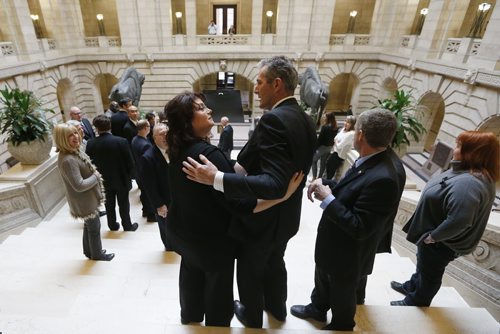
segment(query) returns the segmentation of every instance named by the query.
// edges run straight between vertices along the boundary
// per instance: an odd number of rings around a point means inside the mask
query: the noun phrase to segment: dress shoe
[[[147,218],[147,222],[157,222],[156,216],[154,215],[148,215]]]
[[[107,214],[106,211],[99,211],[99,217],[105,216]]]
[[[245,326],[247,326],[247,321],[246,317],[244,313],[245,311],[245,307],[239,300],[235,300],[234,303],[234,312],[236,316],[237,319]]]
[[[404,300],[399,300],[397,301],[391,301],[390,304],[392,306],[412,306],[410,305]]]
[[[124,231],[136,231],[138,228],[138,223],[134,223],[132,224],[128,227],[124,227]]]
[[[117,222],[113,223],[115,224],[108,224],[109,229],[112,231],[118,231],[120,226],[121,225]]]
[[[364,305],[365,304],[365,300],[364,299],[362,300],[357,300],[356,303],[358,305]]]
[[[279,308],[279,309],[271,307],[265,304],[264,306],[264,310],[269,313],[277,320],[283,322],[286,320],[287,313],[285,304],[283,304],[283,307]]]
[[[98,258],[94,260],[96,261],[111,261],[115,256],[115,254],[114,253],[110,253],[108,254],[103,254]]]
[[[326,312],[322,312],[316,309],[316,308],[313,304],[310,304],[306,305],[296,305],[292,306],[290,310],[292,315],[302,319],[306,319],[311,318],[318,321],[322,322],[326,322]]]
[[[404,288],[403,284],[395,281],[391,281],[390,284],[391,288],[396,291],[406,296],[407,294],[408,296],[408,291]]]

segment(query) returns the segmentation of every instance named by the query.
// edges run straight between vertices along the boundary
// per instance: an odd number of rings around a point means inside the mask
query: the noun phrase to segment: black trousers
[[[457,257],[456,253],[442,243],[438,243],[431,244],[421,244],[417,250],[417,261],[416,272],[412,275],[410,279],[403,284],[405,290],[409,292],[404,300],[408,305],[421,306],[429,306],[432,300],[439,290],[441,285],[446,266]]]
[[[179,288],[181,312],[182,319],[192,322],[202,322],[205,314],[205,325],[210,326],[222,326],[229,327],[234,313],[233,308],[233,303],[234,299],[233,292],[234,261],[228,261],[216,271],[206,271],[196,265],[183,256],[181,262],[179,277]]]
[[[108,225],[111,229],[116,222],[116,214],[115,210],[116,202],[118,202],[119,212],[121,219],[122,226],[125,228],[131,227],[130,210],[129,194],[129,190],[117,190],[111,187],[105,187],[105,193],[106,201],[105,206]]]
[[[146,193],[144,185],[140,179],[141,178],[136,178],[136,180],[138,187],[140,191],[140,200],[142,204],[142,209],[143,215],[148,216],[154,216],[156,213],[156,211],[151,204],[149,199],[146,195]]]
[[[262,328],[264,307],[275,315],[286,316],[287,283],[287,273],[283,257],[287,246],[287,242],[267,246],[248,244],[240,246],[237,256],[237,281],[239,294],[241,302],[245,307],[245,315],[248,327],[255,328]]]
[[[344,160],[339,157],[337,152],[333,152],[329,157],[326,163],[327,180],[328,179],[332,179],[335,175],[337,169],[341,167],[344,162]]]
[[[332,320],[329,327],[334,330],[352,331],[355,325],[354,317],[356,312],[356,292],[359,280],[357,276],[341,274],[335,275],[327,272],[316,266],[315,271],[315,286],[311,294],[311,302],[318,310],[326,313],[330,308],[332,312]]]
[[[166,218],[164,218],[156,214],[156,219],[158,224],[160,235],[160,237],[164,246],[166,250],[172,250],[172,246],[167,236]]]

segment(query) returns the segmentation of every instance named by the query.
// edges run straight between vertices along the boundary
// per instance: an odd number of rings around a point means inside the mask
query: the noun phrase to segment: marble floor
[[[81,245],[82,225],[70,217],[67,204],[63,204],[52,215],[35,227],[28,228],[19,235],[11,235],[0,246],[0,333],[192,333],[312,333],[323,327],[324,323],[304,321],[289,315],[283,324],[264,314],[264,330],[245,329],[235,317],[229,329],[180,325],[180,311],[178,299],[178,274],[180,258],[175,253],[163,251],[156,223],[147,223],[141,214],[137,188],[135,186],[131,192],[131,217],[140,224],[137,232],[109,231],[103,218],[101,232],[104,249],[117,254],[111,262],[88,261],[82,253]],[[487,311],[481,308],[471,308],[452,287],[442,287],[430,308],[402,307],[390,307],[388,301],[401,299],[401,295],[389,288],[390,280],[403,280],[410,276],[415,266],[408,258],[400,257],[395,253],[377,255],[374,273],[370,276],[367,291],[366,305],[358,307],[355,330],[359,332],[410,333],[499,333],[500,326]],[[308,303],[313,283],[313,250],[317,225],[321,212],[318,203],[311,203],[304,197],[300,232],[290,241],[286,256],[289,275],[289,290],[288,305]]]

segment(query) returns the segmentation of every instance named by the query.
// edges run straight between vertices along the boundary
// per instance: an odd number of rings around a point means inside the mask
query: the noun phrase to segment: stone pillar
[[[276,29],[276,45],[285,46],[289,46],[289,41],[291,38],[291,30],[288,25],[293,25],[293,5],[295,2],[295,0],[290,0],[288,1],[278,1],[278,7],[276,15],[277,15],[276,24],[277,24]]]
[[[187,43],[189,45],[196,45],[197,43],[196,26],[197,26],[196,17],[196,0],[185,0],[185,12]]]
[[[477,56],[470,57],[468,63],[471,66],[478,68],[482,68],[490,70],[500,70],[500,41],[498,37],[500,34],[500,4],[498,2],[494,7],[487,27],[479,48]]]
[[[311,51],[325,51],[329,49],[329,43],[335,5],[336,1],[335,0],[327,1],[322,1],[314,0],[312,7],[312,15],[311,24],[308,37],[308,47],[310,50],[312,45],[315,48]]]
[[[11,29],[8,35],[16,48],[19,59],[26,60],[30,59],[31,55],[40,53],[39,43],[36,37],[35,29],[31,18],[27,1],[9,0],[4,0],[3,3],[7,18],[7,24]]]
[[[155,1],[157,9],[156,13],[156,22],[159,44],[160,51],[165,51],[165,47],[168,48],[173,44],[172,37],[173,34],[172,15],[170,14],[172,10],[171,5],[171,1]],[[183,20],[187,19],[184,16]]]
[[[121,38],[122,50],[126,52],[131,52],[141,50],[142,43],[141,38],[139,24],[139,9],[137,4],[137,0],[116,0],[116,4],[117,14]]]
[[[252,31],[251,30],[252,38],[252,45],[256,45],[261,43],[262,22],[263,0],[253,0],[252,3],[252,19],[251,23]]]

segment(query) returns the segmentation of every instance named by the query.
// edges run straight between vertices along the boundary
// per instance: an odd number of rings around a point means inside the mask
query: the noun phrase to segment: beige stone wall
[[[115,0],[98,1],[84,0],[80,0],[80,5],[85,34],[86,37],[99,36],[99,30],[96,15],[102,13],[104,17],[103,22],[105,29],[106,36],[120,36],[120,32],[117,14],[116,4]],[[136,16],[132,12],[127,15]]]
[[[375,5],[375,0],[337,0],[335,3],[335,7],[333,15],[333,24],[331,28],[331,34],[346,34],[350,17],[349,14],[352,10],[356,10],[358,12],[355,20],[354,29],[354,33],[361,34],[369,34],[370,32]]]

